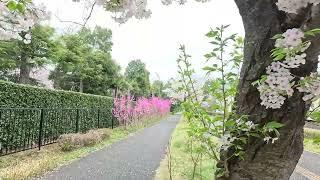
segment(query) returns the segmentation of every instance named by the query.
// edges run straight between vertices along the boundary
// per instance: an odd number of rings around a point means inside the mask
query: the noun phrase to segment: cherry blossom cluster
[[[90,2],[94,1],[95,4],[98,5],[102,6],[108,11],[112,12],[116,14],[113,18],[116,22],[123,23],[127,22],[129,19],[134,17],[138,19],[147,18],[151,17],[151,10],[147,8],[147,0],[84,0]],[[186,3],[188,1],[186,0],[161,0],[162,4],[166,5],[170,5],[174,2],[176,2],[181,5]],[[211,0],[196,0],[194,1],[201,2],[207,2]],[[75,2],[79,2],[82,0],[72,0]]]
[[[22,13],[17,11],[11,11],[7,6],[7,2],[5,1],[0,1],[0,40],[3,40],[18,39],[22,41],[28,45],[31,41],[31,34],[27,32],[29,32],[29,30],[32,26],[40,21],[48,19],[50,15],[45,11],[45,7],[42,3],[42,5],[36,5],[32,3],[26,4],[26,8],[25,12]]]
[[[169,88],[164,89],[163,92],[167,94],[167,96],[171,98],[174,101],[172,102],[179,101],[184,101],[185,97],[186,97],[186,93],[181,92],[180,90],[183,86],[183,83],[177,80],[171,79],[170,78],[169,83],[170,84]]]
[[[273,51],[273,57],[275,61],[268,66],[266,70],[267,75],[261,81],[258,87],[260,93],[260,97],[262,101],[260,105],[264,105],[267,108],[276,109],[281,108],[285,101],[287,97],[291,97],[294,91],[293,87],[295,84],[294,79],[295,77],[290,73],[290,69],[297,68],[306,63],[306,53],[304,53],[311,43],[307,41],[303,43],[303,39],[306,35],[299,29],[293,28],[295,29],[288,29],[286,32],[279,36],[277,38],[275,46],[276,47]]]
[[[171,105],[171,101],[166,99],[162,99],[157,97],[147,98],[142,97],[137,99],[137,101],[134,101],[134,97],[129,95],[130,96],[123,96],[114,99],[114,107],[112,111],[114,116],[117,118],[120,123],[120,124],[127,125],[128,123],[132,123],[132,122],[153,117],[161,117],[167,115],[170,111]]]
[[[228,149],[237,138],[235,137],[233,137],[229,134],[224,134],[219,140],[220,144],[220,148],[225,151],[229,150]]]
[[[261,104],[265,106],[268,108],[276,109],[281,107],[285,100],[285,96],[292,96],[293,92],[292,86],[293,84],[291,82],[294,78],[291,74],[289,70],[285,68],[281,62],[274,62],[269,66],[267,68],[267,75],[266,79],[258,88],[258,89],[260,93],[260,97],[262,101]]]
[[[162,2],[161,0],[162,4],[167,5],[169,5],[173,3],[174,2],[176,2],[181,5],[186,3],[188,1],[186,0],[162,0]],[[211,0],[197,0],[195,1],[204,3],[209,1]]]
[[[305,93],[303,100],[306,101],[314,99],[319,98],[320,94],[320,75],[317,73],[311,73],[311,75],[306,77],[302,77],[299,82],[299,87],[296,88],[301,92]]]
[[[138,19],[147,18],[151,17],[151,10],[147,9],[147,0],[94,0],[95,5],[103,6],[106,10],[116,14],[112,17],[116,22],[123,23],[127,22],[130,18],[134,17]],[[92,3],[92,0],[81,0],[83,1],[89,1],[89,3]],[[79,2],[80,0],[72,0],[75,2]]]
[[[222,135],[221,136],[219,139],[220,150],[221,149],[225,151],[229,149],[228,148],[235,144],[238,144],[235,141],[239,140],[240,135],[233,132],[238,132],[239,128],[240,130],[241,128],[242,132],[246,132],[248,133],[253,132],[256,130],[258,130],[257,127],[258,126],[251,121],[248,121],[242,118],[240,118],[236,120],[236,125],[237,126],[233,127],[235,131],[227,132]],[[218,125],[213,125],[216,127],[222,126],[222,124],[216,124]],[[217,123],[219,122],[223,123],[221,121],[217,121]],[[213,130],[216,131],[217,129]],[[229,130],[231,130],[230,128]]]
[[[147,0],[122,0],[118,1],[112,0],[110,1],[105,3],[105,7],[108,11],[116,13],[116,16],[113,17],[115,21],[120,23],[124,23],[130,19],[130,18],[134,17],[138,19],[147,18],[149,18],[151,14],[151,10],[149,9],[147,9]]]
[[[277,7],[278,5],[279,10],[285,11],[285,12],[289,13],[293,13],[297,14],[300,9],[308,6],[308,4],[311,4],[316,5],[320,3],[320,1],[318,0],[278,0]]]
[[[290,69],[298,68],[306,63],[306,59],[307,55],[305,52],[309,47],[312,43],[309,41],[304,41],[304,37],[313,36],[320,34],[320,29],[315,29],[305,32],[304,32],[299,29],[293,28],[294,29],[289,29],[284,33],[280,35],[275,36],[276,41],[275,45],[275,49],[272,50],[272,56],[274,61],[267,67],[266,72],[267,75],[263,76],[258,82],[254,82],[259,84],[258,89],[260,93],[261,105],[263,105],[267,108],[276,109],[281,108],[285,101],[287,97],[292,97],[294,90],[294,88],[301,92],[305,94],[303,98],[304,101],[312,100],[319,97],[320,93],[320,77],[317,73],[313,73],[309,76],[305,77],[301,77],[299,82],[297,82],[297,78],[292,74],[291,75]]]

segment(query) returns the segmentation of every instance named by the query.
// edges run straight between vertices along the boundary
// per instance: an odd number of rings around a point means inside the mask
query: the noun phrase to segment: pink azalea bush
[[[119,98],[115,98],[114,101],[114,107],[112,111],[114,116],[118,119],[119,123],[123,125],[144,119],[149,118],[161,117],[167,115],[170,111],[171,105],[171,101],[167,99],[164,99],[157,97],[146,98],[142,97],[137,99],[137,101],[134,101],[132,96],[122,96]]]

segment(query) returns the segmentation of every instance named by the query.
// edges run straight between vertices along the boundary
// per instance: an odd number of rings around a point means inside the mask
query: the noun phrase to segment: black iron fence
[[[40,148],[46,145],[51,144],[56,142],[60,135],[70,133],[86,132],[91,129],[100,128],[111,128],[118,126],[118,122],[113,118],[111,109],[57,109],[35,108],[0,108],[0,156],[14,153],[34,148]]]

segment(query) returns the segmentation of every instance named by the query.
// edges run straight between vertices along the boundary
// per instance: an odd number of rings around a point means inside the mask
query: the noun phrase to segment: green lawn
[[[62,165],[68,164],[74,160],[78,159],[87,155],[93,152],[101,149],[110,145],[115,142],[126,138],[132,133],[136,132],[145,127],[150,126],[154,124],[160,120],[160,118],[156,118],[137,124],[126,127],[128,128],[119,127],[111,130],[111,134],[109,138],[104,140],[100,143],[90,147],[83,147],[70,152],[62,152],[57,144],[42,147],[41,151],[36,150],[36,149],[10,155],[6,156],[0,157],[0,180],[20,180],[31,179],[32,177],[39,176]]]
[[[305,132],[304,130],[305,135],[304,144],[305,150],[316,153],[319,153],[320,155],[320,130],[316,130],[305,128]]]
[[[188,179],[192,179],[193,173],[193,161],[192,161],[190,148],[188,146],[188,141],[189,139],[186,131],[187,129],[187,123],[182,120],[178,125],[172,136],[171,147],[170,149],[171,153],[171,172],[173,180]],[[201,162],[197,165],[194,179],[212,180],[214,177],[214,169],[215,161],[211,160],[208,156],[204,155]],[[169,156],[168,158],[168,154],[165,159],[163,159],[158,170],[156,175],[155,180],[170,180],[168,164]]]
[[[170,148],[171,154],[171,172],[173,180],[179,180],[192,179],[193,165],[191,158],[191,154],[188,147],[188,138],[186,131],[187,127],[187,123],[182,120],[178,125],[172,136],[171,144]],[[305,150],[316,153],[320,153],[320,130],[314,130],[305,128],[305,140],[304,142]],[[215,162],[207,157],[203,157],[201,165],[197,167],[196,172],[195,179],[211,180],[214,179],[214,171],[213,167]],[[163,159],[157,171],[156,175],[155,180],[170,180],[168,164],[169,161],[168,154],[165,159]]]

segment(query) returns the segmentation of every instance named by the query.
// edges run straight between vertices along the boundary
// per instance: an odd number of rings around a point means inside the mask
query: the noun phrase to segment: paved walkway
[[[320,180],[320,155],[313,153],[305,151],[300,159],[300,160],[297,167],[296,168],[294,173],[291,177],[290,180]]]
[[[151,127],[145,129],[126,139],[113,144],[109,147],[93,153],[85,157],[66,166],[64,166],[53,172],[40,178],[44,180],[151,180],[155,177],[155,172],[158,167],[160,162],[164,157],[167,145],[170,137],[180,119],[180,115],[169,116],[168,120],[163,121]]]

